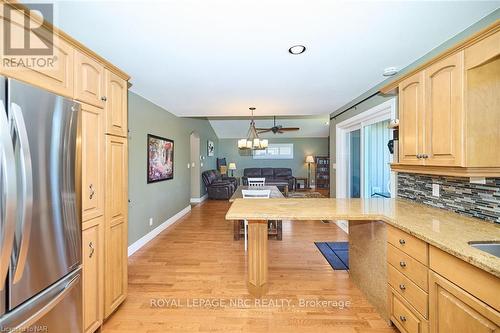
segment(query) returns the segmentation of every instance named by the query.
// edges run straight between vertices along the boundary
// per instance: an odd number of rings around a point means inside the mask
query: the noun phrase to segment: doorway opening
[[[352,198],[395,197],[396,186],[395,181],[395,173],[390,170],[390,164],[392,160],[392,156],[389,152],[387,144],[391,137],[391,131],[389,127],[390,120],[395,118],[396,102],[394,98],[336,125],[337,150],[336,194],[337,198]]]
[[[192,132],[190,136],[190,178],[190,182],[191,202],[200,202],[200,185],[201,181],[200,164],[200,138],[198,133]]]

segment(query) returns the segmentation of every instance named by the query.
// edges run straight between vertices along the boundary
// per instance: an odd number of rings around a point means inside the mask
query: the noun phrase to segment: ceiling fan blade
[[[260,134],[270,132],[273,130],[271,129],[257,129],[258,134]]]
[[[297,127],[291,127],[289,128],[281,128],[280,131],[296,131],[301,129]]]
[[[256,128],[257,131],[267,130],[271,130],[271,128]]]

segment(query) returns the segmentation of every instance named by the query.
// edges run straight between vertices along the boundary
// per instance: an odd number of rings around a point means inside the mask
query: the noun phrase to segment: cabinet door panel
[[[128,207],[127,202],[127,140],[124,138],[106,135],[106,170],[110,170],[106,176],[106,184],[105,239],[106,243],[105,264],[105,317],[107,318],[123,301],[126,297],[127,293],[127,211]]]
[[[50,91],[60,95],[72,98],[73,94],[74,72],[73,73],[74,52],[73,48],[56,34],[44,28],[39,28],[36,36],[30,28],[29,33],[29,37],[31,41],[36,41],[37,44],[44,45],[48,48],[52,48],[51,54],[43,55],[11,56],[5,55],[0,63],[0,74],[20,80]],[[23,45],[25,33],[28,26],[24,24],[24,15],[14,9],[11,13],[11,32],[10,36],[12,45]],[[0,17],[0,33],[3,36],[4,23],[5,17]],[[35,22],[32,22],[32,27],[39,24]],[[2,50],[0,54],[4,55],[6,51]],[[2,41],[0,48],[5,46]],[[5,9],[2,4],[3,11]]]
[[[84,332],[89,333],[93,333],[102,325],[103,313],[103,235],[103,229],[104,225],[103,216],[83,224],[84,228],[82,236],[83,289],[83,318]]]
[[[491,308],[463,290],[437,274],[431,271],[429,278],[430,278],[430,288],[429,292],[430,300],[429,306],[430,333],[447,333],[451,332],[458,333],[489,333],[498,332],[500,320],[500,313]]]
[[[500,145],[500,126],[485,126],[485,124],[500,124],[500,31],[465,49],[465,62],[466,100],[467,104],[466,123],[466,167],[496,167],[500,166],[500,155],[497,150]]]
[[[102,108],[104,107],[104,101],[103,101],[105,85],[104,68],[101,64],[83,53],[76,51],[75,54],[75,62],[76,60],[75,69],[76,72],[75,77],[75,98],[86,103]]]
[[[105,163],[104,148],[105,143],[104,132],[104,110],[86,104],[82,104],[82,195],[83,221],[85,221],[100,216],[104,214],[104,173]]]
[[[463,101],[464,92],[463,79],[463,52],[459,52],[433,65],[425,70],[425,96],[426,100],[425,107],[425,113],[426,124],[425,128],[426,138],[425,154],[429,156],[425,163],[429,165],[462,166],[463,146],[463,124],[464,120]]]
[[[400,83],[399,88],[399,108],[400,130],[400,151],[399,164],[423,164],[423,159],[418,158],[417,155],[422,154],[424,141],[423,132],[423,123],[424,119],[423,106],[423,77],[422,73],[418,73]]]
[[[106,107],[106,133],[118,136],[127,137],[127,82],[106,69],[106,82],[107,88],[106,87],[107,94]]]

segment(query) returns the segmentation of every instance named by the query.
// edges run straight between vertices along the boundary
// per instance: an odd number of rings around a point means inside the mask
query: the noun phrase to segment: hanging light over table
[[[238,149],[247,150],[260,150],[264,149],[268,147],[268,139],[260,139],[256,130],[255,123],[253,116],[253,112],[255,109],[255,107],[250,107],[251,113],[252,114],[251,119],[250,126],[247,134],[247,138],[238,140]]]

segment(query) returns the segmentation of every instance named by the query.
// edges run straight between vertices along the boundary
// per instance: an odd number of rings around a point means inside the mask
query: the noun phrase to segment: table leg
[[[248,268],[248,282],[247,286],[250,293],[255,296],[261,296],[267,293],[268,287],[268,223],[264,220],[248,220],[248,263],[247,261]]]
[[[279,220],[277,222],[276,220],[277,234],[277,240],[282,240],[282,222],[283,221]]]
[[[234,220],[233,223],[233,230],[234,236],[233,236],[235,241],[241,240],[240,239],[240,235],[241,221],[239,220]]]
[[[284,192],[284,196],[287,197],[288,197],[289,187],[288,185],[285,185]]]

